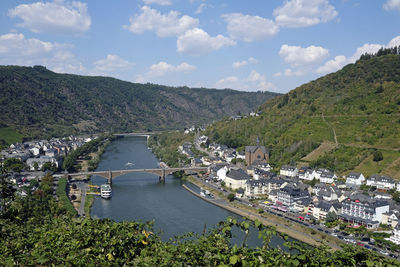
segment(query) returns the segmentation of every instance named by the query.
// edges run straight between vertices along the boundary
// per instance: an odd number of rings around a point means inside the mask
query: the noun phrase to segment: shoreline
[[[203,197],[185,185],[181,185],[189,192],[198,197],[212,204],[229,211],[235,214],[246,218],[253,221],[258,220],[265,226],[271,226],[275,227],[277,232],[283,233],[289,236],[294,239],[315,247],[322,245],[327,245],[333,250],[341,249],[336,243],[332,243],[332,240],[327,240],[326,235],[322,235],[317,232],[313,235],[307,232],[311,231],[309,230],[299,231],[304,228],[300,226],[294,228],[301,228],[298,230],[293,228],[293,223],[278,217],[272,215],[267,213],[268,217],[265,217],[265,213],[263,214],[259,214],[252,211],[248,210],[248,208],[244,209],[244,205],[233,205],[222,198],[208,199]],[[201,187],[200,185],[193,181],[194,177],[190,176],[193,179],[187,180],[187,181],[197,186]],[[209,188],[210,191],[214,191],[213,189]]]

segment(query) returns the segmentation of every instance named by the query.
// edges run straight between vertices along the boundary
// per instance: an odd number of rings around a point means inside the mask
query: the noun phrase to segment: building
[[[266,162],[270,161],[269,160],[269,151],[264,147],[266,146],[260,146],[256,145],[258,146],[246,146],[245,149],[245,159],[248,166],[252,165],[255,161]]]
[[[321,183],[325,183],[330,184],[334,183],[334,182],[337,177],[333,172],[327,171],[325,172],[324,172],[320,174],[320,178],[319,179]]]
[[[226,186],[227,186],[232,189],[236,189],[243,188],[243,190],[246,186],[246,182],[250,179],[250,177],[244,170],[237,168],[232,168],[226,173],[226,177],[224,181]]]
[[[350,172],[346,179],[346,186],[350,188],[354,187],[358,187],[365,181],[365,177],[360,173]]]
[[[383,224],[391,226],[393,228],[395,228],[398,224],[399,218],[400,220],[400,216],[399,212],[390,212],[382,214],[382,219],[381,224]]]
[[[283,165],[280,169],[280,175],[282,175],[290,177],[296,177],[298,172],[298,169],[294,166],[287,165]]]
[[[345,221],[350,222],[356,225],[365,225],[368,229],[375,228],[381,223],[383,214],[389,212],[389,203],[385,200],[377,200],[368,196],[361,194],[356,194],[342,201],[341,219]]]
[[[325,221],[326,217],[326,216],[329,212],[333,212],[338,215],[338,211],[335,207],[335,206],[328,202],[324,201],[320,201],[313,207],[312,212],[312,214],[314,218],[321,221]]]
[[[277,193],[277,199],[276,204],[285,206],[290,210],[294,210],[295,203],[298,201],[305,199],[310,198],[310,197],[309,193],[305,190],[301,190],[300,188],[294,188],[290,186],[286,186],[286,187],[280,189]]]
[[[378,174],[374,174],[368,178],[366,182],[367,186],[374,186],[379,190],[383,191],[387,190],[394,189],[396,185],[394,181],[391,177],[387,176],[383,176]]]
[[[312,168],[308,167],[304,166],[306,167],[302,167],[298,170],[298,174],[299,179],[308,180],[310,181],[314,179],[315,177],[315,172]]]
[[[389,241],[390,241],[398,245],[400,245],[400,225],[396,227],[393,231],[392,235],[388,238],[385,239]]]

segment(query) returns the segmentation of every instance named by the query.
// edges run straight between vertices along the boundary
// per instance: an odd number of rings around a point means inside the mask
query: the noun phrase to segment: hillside
[[[271,148],[271,161],[278,167],[283,164],[294,163],[301,165],[319,166],[334,169],[340,174],[347,174],[349,170],[363,171],[368,175],[374,172],[379,172],[400,178],[400,55],[389,54],[378,56],[365,56],[354,64],[349,64],[339,71],[325,76],[297,88],[284,95],[275,98],[268,101],[259,108],[263,112],[260,117],[245,119],[238,121],[221,121],[214,124],[207,132],[213,140],[234,147],[241,147],[255,143],[258,136],[261,143]],[[383,153],[383,161],[373,161],[373,154],[377,149]]]
[[[243,92],[231,90],[223,90],[181,87],[176,88],[151,84],[144,84],[132,83],[106,77],[92,77],[54,73],[41,66],[29,67],[7,66],[0,66],[0,131],[8,134],[0,140],[8,137],[12,131],[16,130],[26,136],[45,136],[92,132],[116,131],[121,132],[147,130],[177,129],[196,124],[205,124],[229,115],[234,115],[239,112],[247,113],[255,109],[268,99],[279,94],[267,92]]]

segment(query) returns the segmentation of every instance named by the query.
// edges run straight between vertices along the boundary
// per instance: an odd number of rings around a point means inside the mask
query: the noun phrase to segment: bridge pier
[[[108,174],[108,182],[110,185],[111,187],[112,185],[112,173],[109,169]]]
[[[163,168],[161,171],[161,176],[159,176],[159,182],[161,182],[165,183],[165,175],[166,177],[165,173],[165,169]]]

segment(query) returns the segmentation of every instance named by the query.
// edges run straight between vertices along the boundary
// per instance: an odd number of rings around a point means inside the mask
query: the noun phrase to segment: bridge
[[[72,177],[81,176],[96,175],[101,176],[107,179],[109,184],[112,184],[112,180],[117,177],[123,175],[130,173],[150,173],[155,174],[159,176],[159,181],[164,182],[167,175],[180,171],[189,171],[193,172],[208,171],[208,167],[183,167],[181,168],[164,168],[144,169],[140,169],[118,170],[99,171],[91,172],[67,173],[67,175]]]
[[[131,133],[117,133],[112,135],[119,137],[132,136],[143,136],[148,137],[152,135],[157,134],[157,132],[133,132]]]

